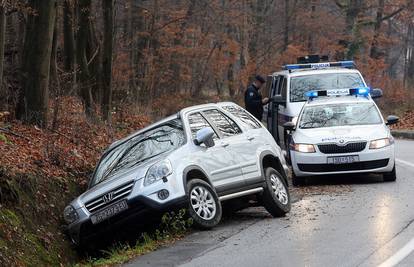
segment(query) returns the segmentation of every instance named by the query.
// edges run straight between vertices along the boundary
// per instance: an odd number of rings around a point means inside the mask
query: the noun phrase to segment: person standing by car
[[[263,112],[263,105],[265,105],[269,102],[269,98],[262,98],[262,96],[260,92],[259,91],[262,86],[265,82],[265,79],[259,75],[257,75],[254,82],[249,86],[245,92],[245,106],[247,111],[248,111],[255,117],[260,121],[262,120]]]

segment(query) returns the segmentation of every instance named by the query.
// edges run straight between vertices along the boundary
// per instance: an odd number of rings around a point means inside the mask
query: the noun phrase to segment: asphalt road
[[[397,158],[397,182],[383,183],[380,176],[374,175],[317,178],[311,181],[309,185],[299,188],[290,188],[294,201],[291,213],[283,218],[271,218],[263,208],[250,208],[226,217],[218,227],[210,231],[195,232],[173,245],[138,258],[126,265],[127,266],[298,266],[414,266],[414,141],[397,140],[396,144]]]

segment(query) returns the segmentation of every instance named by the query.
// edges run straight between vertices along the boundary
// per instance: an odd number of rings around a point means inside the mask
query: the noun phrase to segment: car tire
[[[391,172],[385,173],[383,175],[383,181],[386,182],[392,182],[396,181],[396,168],[394,163],[394,166]]]
[[[265,171],[265,183],[266,183],[263,194],[261,199],[266,210],[274,217],[279,217],[283,216],[290,211],[291,207],[289,190],[285,180],[279,172],[274,169],[269,167]]]
[[[222,216],[222,207],[217,195],[214,189],[206,182],[202,180],[198,179],[192,179],[187,183],[188,207],[188,211],[190,216],[193,220],[193,224],[196,228],[203,229],[210,229],[217,225],[220,221]]]
[[[304,177],[300,177],[296,176],[293,170],[292,171],[292,185],[296,187],[303,185],[306,183],[306,178]]]

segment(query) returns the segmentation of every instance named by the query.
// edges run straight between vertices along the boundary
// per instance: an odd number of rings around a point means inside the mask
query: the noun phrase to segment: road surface
[[[414,141],[397,140],[396,144],[397,170],[397,182],[383,183],[380,176],[374,175],[317,178],[304,187],[291,189],[294,202],[291,213],[283,218],[271,218],[263,208],[249,208],[228,217],[216,228],[210,231],[195,232],[173,245],[135,259],[125,266],[303,266],[414,266]]]

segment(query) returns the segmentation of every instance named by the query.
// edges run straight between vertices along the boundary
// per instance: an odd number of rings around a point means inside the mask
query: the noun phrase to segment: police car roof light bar
[[[331,90],[327,90],[309,91],[304,95],[309,98],[310,102],[311,101],[315,98],[317,98],[323,96],[336,96],[351,95],[351,96],[355,95],[356,97],[361,96],[368,97],[370,93],[371,89],[368,87],[358,87],[360,88],[345,89]],[[347,90],[348,92],[345,91],[345,95],[343,90]]]
[[[299,64],[292,64],[284,65],[283,68],[285,70],[290,70],[288,71],[303,69],[314,69],[327,68],[334,67],[351,68],[355,68],[356,64],[352,61],[341,61],[337,62],[325,62],[319,63]]]

